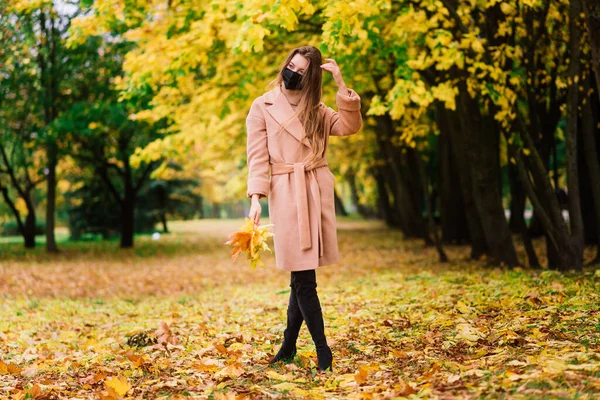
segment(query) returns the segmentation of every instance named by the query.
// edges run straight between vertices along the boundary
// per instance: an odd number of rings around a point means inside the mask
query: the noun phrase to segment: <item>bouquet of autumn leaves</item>
[[[228,241],[224,243],[233,246],[232,253],[232,259],[234,262],[242,251],[247,252],[247,258],[251,260],[251,268],[254,269],[258,266],[263,267],[264,263],[261,259],[261,251],[271,251],[266,242],[269,237],[274,235],[266,229],[274,224],[270,224],[258,226],[255,224],[253,219],[246,217],[244,225],[240,227],[240,230],[229,235]]]

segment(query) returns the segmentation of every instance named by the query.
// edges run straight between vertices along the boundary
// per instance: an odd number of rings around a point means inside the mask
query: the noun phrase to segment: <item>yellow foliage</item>
[[[493,102],[498,110],[493,117],[507,130],[516,116],[517,98],[523,98],[527,83],[521,72],[524,60],[523,40],[528,34],[523,14],[546,4],[541,0],[473,0],[456,2],[456,14],[450,13],[443,1],[419,0],[399,7],[387,0],[290,0],[286,1],[258,0],[241,1],[215,0],[205,2],[179,1],[169,9],[164,0],[98,0],[93,5],[94,12],[73,21],[71,41],[75,43],[85,36],[106,33],[116,21],[130,28],[122,36],[138,45],[125,58],[125,77],[114,81],[124,100],[148,84],[156,93],[149,109],[136,112],[133,117],[151,122],[168,117],[172,124],[165,131],[166,136],[137,151],[132,160],[136,165],[165,156],[184,163],[187,169],[201,172],[209,180],[198,188],[211,202],[239,199],[244,190],[243,178],[247,171],[229,160],[244,158],[245,118],[252,100],[266,91],[288,49],[294,46],[310,44],[326,50],[323,55],[336,58],[342,67],[346,83],[361,93],[373,93],[367,115],[376,117],[388,113],[402,133],[402,142],[415,146],[414,138],[423,135],[423,129],[408,125],[433,124],[429,116],[434,102],[439,100],[447,109],[455,110],[459,83],[465,83],[470,96],[481,100],[483,111]],[[535,79],[546,84],[554,76],[547,71],[555,67],[558,73],[555,82],[558,90],[566,90],[566,65],[557,65],[555,56],[568,37],[560,23],[565,2],[548,3],[548,24],[557,40],[550,43],[547,52],[540,54],[540,68]],[[357,155],[369,157],[373,142],[363,139],[361,153],[341,144],[345,140],[332,139],[328,157],[332,165],[361,169]],[[475,15],[498,5],[505,20],[499,21],[495,38],[516,38],[499,44],[489,43]],[[331,85],[324,88],[324,102],[333,106],[336,88]],[[361,135],[377,127],[368,118]],[[209,174],[204,170],[219,168],[219,174]],[[21,0],[15,4],[21,7],[29,1]],[[433,71],[427,79],[420,72]],[[402,58],[390,63],[400,53]]]
[[[245,224],[240,227],[240,230],[229,235],[228,241],[224,243],[233,247],[232,252],[232,260],[235,261],[242,251],[247,253],[247,258],[251,260],[251,268],[254,269],[258,266],[263,267],[264,263],[261,259],[261,251],[271,251],[266,242],[268,238],[274,235],[266,229],[269,227],[274,225],[272,224],[257,226],[252,219],[245,217]]]

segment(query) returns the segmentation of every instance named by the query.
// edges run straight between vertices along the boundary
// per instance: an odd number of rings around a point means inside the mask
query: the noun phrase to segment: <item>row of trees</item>
[[[114,96],[118,96],[120,111],[110,110],[101,118],[85,117],[90,100],[76,111],[55,111],[65,123],[80,124],[63,129],[69,143],[79,143],[80,161],[91,162],[105,145],[114,150],[98,167],[105,183],[121,176],[123,186],[111,188],[114,197],[119,193],[122,210],[127,210],[126,192],[139,186],[122,177],[137,168],[141,178],[162,160],[176,161],[186,171],[202,171],[203,195],[233,202],[243,198],[246,178],[244,121],[251,101],[265,90],[282,58],[293,47],[311,43],[339,62],[346,80],[362,97],[365,125],[363,132],[339,142],[332,140],[328,157],[340,181],[347,186],[358,211],[366,215],[377,214],[409,237],[418,237],[437,245],[443,259],[442,243],[470,242],[472,258],[483,256],[512,266],[521,263],[514,248],[515,233],[525,245],[528,265],[540,265],[531,240],[534,235],[546,236],[549,267],[565,270],[582,268],[584,243],[597,243],[600,232],[599,104],[599,6],[591,0],[409,0],[245,1],[139,0],[96,0],[85,9],[79,1],[72,6],[83,12],[56,27],[65,27],[61,51],[79,54],[95,42],[116,50],[124,73],[103,73]],[[20,21],[41,21],[40,10],[53,4],[50,0],[31,2],[20,0],[11,9]],[[336,87],[326,79],[324,101],[332,106]],[[143,139],[119,152],[120,136]],[[79,92],[73,89],[59,105],[66,109]],[[530,225],[523,217],[527,203],[535,210]],[[46,165],[52,165],[52,146],[46,145]],[[56,97],[31,91],[31,100]],[[434,215],[440,215],[441,232],[434,221]],[[85,75],[84,87],[95,80]],[[505,218],[505,207],[510,209],[510,221]],[[33,28],[35,38],[43,30]],[[148,135],[126,133],[141,130]],[[58,155],[62,148],[57,138]]]
[[[145,84],[157,89],[150,108],[139,112],[140,119],[172,116],[173,135],[169,143],[176,148],[185,140],[202,143],[206,167],[238,171],[223,154],[228,153],[243,158],[243,121],[250,100],[264,91],[287,47],[308,43],[319,46],[326,55],[336,57],[351,85],[362,95],[367,126],[347,147],[334,142],[330,156],[339,167],[338,175],[347,178],[352,188],[359,186],[358,205],[376,202],[380,216],[407,235],[438,243],[433,217],[436,202],[440,205],[442,239],[447,242],[469,241],[475,258],[483,255],[510,265],[518,264],[512,233],[519,233],[525,245],[530,266],[540,265],[531,241],[531,234],[544,234],[547,240],[549,266],[561,269],[582,269],[584,239],[597,242],[600,189],[598,170],[598,85],[594,75],[597,70],[598,5],[588,0],[552,0],[466,1],[462,0],[358,1],[214,2],[202,4],[186,0],[165,2],[146,0],[133,5],[118,1],[110,11],[103,2],[96,2],[95,13],[78,21],[77,32],[83,37],[105,31],[116,21],[128,26],[126,36],[139,44],[125,59],[126,78],[120,88],[132,96]],[[527,226],[522,214],[528,201],[535,211],[532,226]],[[560,190],[564,184],[567,190],[568,223],[563,217]],[[503,198],[510,198],[511,220],[505,220]],[[141,153],[142,160],[156,153],[158,146],[151,146]],[[503,190],[502,177],[507,177],[509,190]],[[331,102],[333,90],[327,91],[325,102]]]

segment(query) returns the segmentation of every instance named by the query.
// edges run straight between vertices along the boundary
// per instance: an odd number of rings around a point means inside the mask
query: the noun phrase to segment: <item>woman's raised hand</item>
[[[319,66],[323,69],[331,73],[336,84],[340,88],[346,87],[345,83],[341,74],[340,68],[335,60],[330,58],[323,59],[328,62]]]

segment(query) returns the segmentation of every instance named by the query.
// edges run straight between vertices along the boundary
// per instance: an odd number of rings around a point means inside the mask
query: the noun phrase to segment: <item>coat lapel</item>
[[[295,112],[282,92],[279,85],[272,90],[268,92],[264,95],[264,100],[266,104],[270,104],[266,108],[270,115],[281,125],[290,119]],[[305,138],[305,132],[301,122],[296,115],[288,122],[285,130],[293,136],[300,142],[312,149],[308,139]]]

